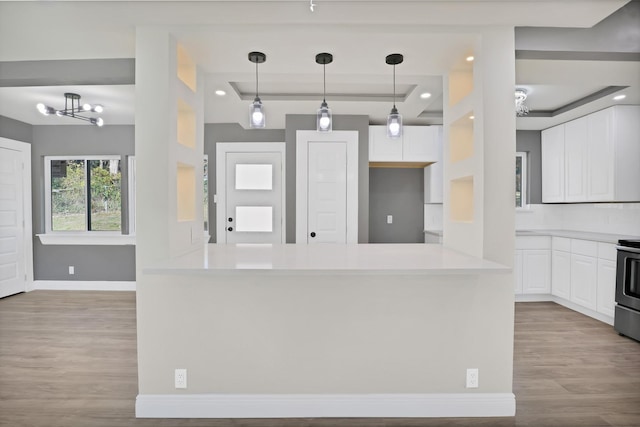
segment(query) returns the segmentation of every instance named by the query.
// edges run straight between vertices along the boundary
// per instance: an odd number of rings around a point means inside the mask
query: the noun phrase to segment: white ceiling
[[[328,51],[334,55],[334,62],[326,66],[327,100],[334,114],[368,114],[373,123],[383,123],[391,106],[392,68],[383,61],[387,54],[397,52],[405,54],[405,61],[396,67],[397,77],[398,106],[407,124],[436,123],[438,119],[419,117],[424,112],[442,111],[442,74],[471,52],[479,30],[485,25],[590,27],[622,6],[626,0],[558,0],[538,1],[516,0],[486,1],[342,1],[316,0],[315,12],[310,12],[308,0],[270,1],[236,1],[230,2],[113,2],[0,2],[0,61],[118,58],[135,58],[135,27],[151,25],[167,26],[206,74],[205,121],[209,123],[238,122],[245,125],[255,82],[255,65],[247,61],[248,52],[256,50],[266,53],[267,61],[259,66],[261,96],[267,109],[268,128],[284,128],[284,114],[314,114],[322,99],[322,66],[315,63],[315,54]],[[637,62],[603,62],[519,60],[516,67],[517,83],[531,91],[527,103],[533,109],[552,110],[611,85],[632,86],[624,103],[639,103],[640,71]],[[79,92],[85,102],[105,104],[104,122],[112,124],[133,123],[135,98],[134,86],[39,86],[39,87],[0,87],[0,114],[33,124],[66,124],[74,120],[39,115],[33,106],[38,102],[62,107],[64,91]],[[571,118],[566,113],[556,117],[518,119],[518,129],[541,129]],[[571,111],[577,114],[610,101],[609,97]],[[217,88],[227,92],[223,98],[213,94]],[[418,96],[429,91],[433,97],[424,100]],[[246,94],[242,100],[237,90]]]

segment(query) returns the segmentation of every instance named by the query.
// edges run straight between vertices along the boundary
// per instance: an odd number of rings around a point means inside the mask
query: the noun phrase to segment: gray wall
[[[209,202],[208,206],[209,218],[209,233],[211,237],[210,242],[216,242],[216,206],[213,201],[213,197],[216,192],[216,142],[285,142],[285,130],[255,129],[244,129],[239,123],[230,123],[228,124],[205,124],[204,141],[204,153],[208,155],[209,163]],[[291,154],[287,147],[287,163]],[[287,192],[287,206],[290,204],[289,195]],[[288,168],[287,168],[287,179],[291,176]],[[287,209],[287,222],[289,219],[289,213]],[[294,200],[294,214],[295,212],[295,198]],[[295,159],[295,151],[293,155]]]
[[[34,235],[45,231],[44,204],[44,155],[107,155],[114,154],[124,156],[134,155],[134,126],[130,125],[97,127],[84,125],[49,125],[45,126],[33,126],[32,159],[32,182],[33,228]],[[41,245],[39,238],[34,236],[34,280],[60,280],[135,281],[135,246]],[[123,205],[123,228],[127,230],[127,163],[125,158],[122,165],[123,177],[123,191],[122,195]],[[68,265],[74,265],[75,275],[68,275]]]
[[[542,203],[542,188],[541,175],[542,171],[541,164],[541,131],[534,131],[518,130],[516,133],[516,151],[528,153],[527,158],[528,180],[527,180],[529,204],[538,204]]]
[[[369,173],[368,169],[369,123],[369,117],[362,115],[333,115],[332,130],[354,130],[359,132],[358,190],[358,243],[369,243]],[[295,216],[296,188],[295,178],[296,174],[296,131],[301,130],[316,130],[316,115],[309,115],[287,114],[286,121],[285,139],[287,144],[287,164],[286,168],[287,174],[287,243],[294,243],[296,226]]]
[[[4,116],[0,116],[0,137],[3,137],[23,142],[32,143],[33,139],[33,126],[27,123],[21,122]]]
[[[423,203],[424,195],[424,172],[422,168],[369,168],[369,175],[370,196],[369,205],[369,237],[370,243],[424,243],[423,229],[424,225],[424,207]],[[388,225],[386,221],[387,215],[393,215],[393,223]]]

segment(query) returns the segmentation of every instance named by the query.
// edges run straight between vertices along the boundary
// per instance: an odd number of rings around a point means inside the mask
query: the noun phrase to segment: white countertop
[[[516,236],[542,236],[561,237],[593,241],[613,244],[617,244],[619,239],[640,239],[640,236],[623,235],[603,233],[586,232],[582,231],[566,230],[516,230]]]
[[[497,263],[480,259],[436,245],[418,244],[319,244],[312,245],[282,244],[277,245],[263,244],[208,244],[203,249],[165,262],[160,265],[142,269],[146,274],[203,274],[226,275],[250,274],[311,275],[382,275],[389,274],[420,275],[480,274],[485,273],[508,273],[512,269]]]

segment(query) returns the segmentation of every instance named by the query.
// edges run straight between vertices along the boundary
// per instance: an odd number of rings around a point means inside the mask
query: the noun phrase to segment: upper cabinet
[[[374,163],[386,163],[390,162],[394,163],[398,162],[403,163],[422,163],[423,167],[430,163],[439,161],[441,157],[441,126],[404,126],[402,136],[397,139],[391,139],[386,136],[386,126],[369,126],[369,162]]]
[[[614,106],[546,130],[542,131],[542,201],[546,203],[563,202],[623,202],[640,201],[640,166],[640,146],[638,142],[640,138],[640,106]]]

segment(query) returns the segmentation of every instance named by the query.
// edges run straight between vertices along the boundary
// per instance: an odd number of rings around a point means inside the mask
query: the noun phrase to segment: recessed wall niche
[[[470,176],[450,181],[450,218],[452,221],[463,222],[472,222],[474,215],[474,181],[472,176]]]
[[[191,107],[187,103],[180,99],[178,101],[177,138],[178,143],[189,148],[195,148],[196,144],[196,118],[195,113]]]
[[[452,124],[450,127],[449,135],[450,157],[450,162],[453,163],[472,157],[474,153],[474,115],[473,111],[470,111]]]
[[[178,44],[177,49],[177,76],[192,92],[196,92],[196,66],[182,46]]]
[[[184,221],[194,221],[196,217],[196,190],[195,167],[181,163],[177,163],[177,219],[179,222]]]

